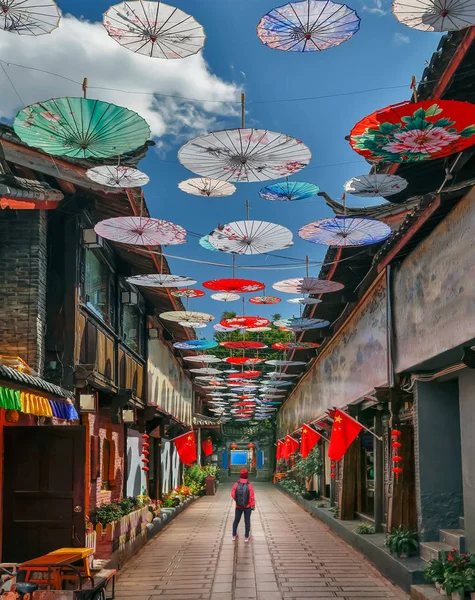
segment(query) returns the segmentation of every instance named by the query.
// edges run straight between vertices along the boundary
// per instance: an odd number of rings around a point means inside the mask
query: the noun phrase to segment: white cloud
[[[367,5],[363,4],[363,10],[372,14],[375,14],[381,16],[388,14],[388,9],[384,8],[383,4],[383,0],[373,0],[373,1],[372,5]]]
[[[408,35],[397,32],[395,32],[393,38],[393,44],[396,45],[410,44],[410,39]]]
[[[183,136],[185,131],[187,137],[212,130],[221,119],[239,112],[237,105],[216,103],[210,101],[234,101],[240,98],[240,91],[234,83],[226,82],[212,74],[201,53],[181,60],[161,60],[135,54],[123,48],[108,36],[101,23],[93,23],[70,16],[64,16],[59,28],[51,34],[35,38],[4,33],[0,38],[0,59],[57,73],[79,82],[87,76],[89,87],[88,96],[120,105],[136,111],[148,121],[154,138],[166,135]],[[82,95],[81,87],[71,82],[43,73],[4,65],[25,105],[53,97]],[[0,107],[0,118],[11,120],[21,106],[20,99],[0,70],[0,79],[2,83],[2,101]],[[206,99],[205,102],[185,102],[178,99],[156,96],[157,93],[172,96]],[[92,89],[94,86],[139,92],[144,94]]]

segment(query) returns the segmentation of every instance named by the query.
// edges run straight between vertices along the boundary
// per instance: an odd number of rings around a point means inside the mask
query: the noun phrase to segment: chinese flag
[[[284,443],[280,440],[279,439],[277,443],[276,456],[276,460],[278,461],[283,458],[283,453],[284,447],[283,449]]]
[[[298,442],[289,435],[287,435],[284,442],[282,452],[282,458],[287,460],[298,450],[299,446]]]
[[[339,461],[343,456],[351,444],[363,428],[362,425],[341,411],[336,410],[332,429],[328,452],[329,460]]]
[[[197,456],[194,432],[192,431],[181,435],[174,439],[175,446],[180,458],[181,462],[186,465],[196,462]]]
[[[203,452],[206,457],[212,455],[213,451],[212,441],[211,438],[207,438],[201,442],[201,447]]]
[[[320,434],[312,428],[305,423],[302,428],[302,435],[300,443],[300,453],[304,459],[307,458],[310,452],[321,438]]]

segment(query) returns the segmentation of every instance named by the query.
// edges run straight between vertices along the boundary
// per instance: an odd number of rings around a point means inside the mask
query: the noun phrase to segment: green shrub
[[[375,527],[367,523],[362,523],[356,527],[354,531],[356,533],[362,535],[368,535],[375,534]]]
[[[401,557],[401,555],[411,556],[415,554],[418,549],[417,532],[406,529],[401,526],[399,528],[394,530],[388,535],[385,543],[391,553]]]

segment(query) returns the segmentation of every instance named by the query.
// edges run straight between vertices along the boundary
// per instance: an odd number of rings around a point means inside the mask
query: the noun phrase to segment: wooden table
[[[25,571],[25,581],[35,583],[39,585],[46,585],[56,590],[62,590],[62,581],[78,578],[73,569],[67,569],[63,574],[63,570],[74,563],[82,561],[82,565],[78,569],[82,576],[90,576],[90,569],[88,557],[95,552],[93,548],[62,548],[55,551],[23,563],[19,565],[18,570]],[[48,579],[36,579],[32,578],[32,574],[36,572],[48,572]]]

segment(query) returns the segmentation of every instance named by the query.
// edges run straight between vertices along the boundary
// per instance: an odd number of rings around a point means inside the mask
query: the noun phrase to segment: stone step
[[[465,529],[464,517],[459,517],[459,526],[461,529]]]
[[[420,542],[420,556],[424,561],[429,562],[432,560],[440,559],[444,553],[450,552],[454,547],[441,542]]]
[[[432,585],[412,585],[411,588],[411,598],[414,600],[442,600],[449,597],[445,595],[441,595],[439,591]]]
[[[439,531],[439,536],[440,542],[444,543],[461,552],[465,552],[465,531],[462,529],[443,529]]]

